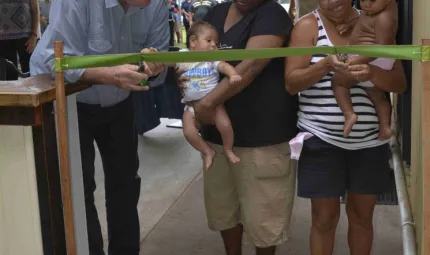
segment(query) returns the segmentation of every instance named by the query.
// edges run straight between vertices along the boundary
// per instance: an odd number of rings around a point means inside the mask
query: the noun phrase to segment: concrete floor
[[[201,167],[201,161],[198,153],[187,144],[183,137],[181,129],[166,128],[166,124],[170,124],[176,120],[163,120],[160,126],[141,137],[139,143],[139,152],[141,163],[139,173],[142,178],[142,191],[139,206],[141,225],[142,250],[141,254],[148,255],[220,255],[224,254],[223,246],[219,234],[211,231],[207,227],[203,201],[203,184],[200,171]],[[375,242],[373,254],[382,255],[402,255],[402,245],[399,212],[397,206],[377,206],[374,219],[375,231]],[[310,254],[309,250],[308,239],[310,227],[310,204],[308,200],[297,198],[295,204],[291,233],[292,239],[287,243],[280,246],[278,254],[306,255]],[[106,233],[103,178],[99,157],[96,161],[96,180],[99,185],[96,194],[96,203],[102,223],[106,243]],[[343,213],[338,226],[335,255],[342,255],[349,254],[346,237],[347,225],[345,214]],[[254,254],[251,246],[245,238],[244,254]]]
[[[138,209],[140,214],[141,234],[142,240],[175,202],[198,174],[201,169],[200,156],[183,138],[182,129],[167,128],[166,125],[176,121],[172,120],[163,119],[161,125],[155,129],[139,137],[139,151],[140,165],[139,174],[142,180],[141,195]],[[104,238],[105,248],[107,245],[107,229],[105,204],[104,177],[100,158],[98,154],[95,161],[96,171],[96,177],[97,189],[95,193],[96,206],[99,213]]]

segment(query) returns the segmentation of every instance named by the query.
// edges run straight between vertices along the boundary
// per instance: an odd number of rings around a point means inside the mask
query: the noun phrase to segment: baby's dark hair
[[[200,20],[193,22],[193,24],[189,29],[187,35],[187,40],[186,44],[187,48],[190,48],[190,37],[193,36],[198,37],[203,31],[208,29],[212,29],[216,31],[215,27],[210,24],[207,22]]]

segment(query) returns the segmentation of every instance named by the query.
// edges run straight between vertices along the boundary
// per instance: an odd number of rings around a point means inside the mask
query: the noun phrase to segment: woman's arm
[[[285,88],[292,96],[313,86],[315,84],[329,72],[332,71],[327,58],[322,60],[313,65],[310,65],[312,56],[309,55],[305,56],[293,56],[286,58],[285,79]],[[291,39],[288,47],[312,47],[316,45],[316,37],[318,33],[318,26],[314,15],[310,14],[303,18],[297,23],[292,32]]]
[[[407,82],[403,67],[403,66],[400,60],[396,60],[392,70],[388,71],[372,65],[370,65],[370,73],[371,75],[369,80],[379,89],[388,92],[392,92],[401,94],[406,91],[407,87]]]
[[[407,86],[406,78],[402,64],[400,60],[396,60],[391,70],[385,70],[373,65],[354,65],[349,67],[350,72],[352,77],[363,77],[364,80],[368,80],[374,84],[378,88],[383,91],[387,92],[402,93],[406,90]]]
[[[242,81],[234,86],[231,86],[228,77],[224,78],[213,90],[200,101],[202,105],[209,108],[214,107],[225,102],[227,100],[238,93],[245,88],[250,85],[263,69],[270,63],[271,59],[252,59],[248,60],[244,60],[234,68],[242,78]],[[245,49],[268,48],[278,48],[283,46],[285,42],[286,36],[264,35],[251,37],[249,40]]]
[[[33,36],[37,36],[39,31],[40,17],[40,13],[38,0],[31,0],[30,6],[31,4],[32,22],[32,30]]]

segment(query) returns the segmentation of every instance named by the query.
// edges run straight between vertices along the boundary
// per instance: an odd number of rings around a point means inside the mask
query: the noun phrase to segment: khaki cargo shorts
[[[242,224],[247,235],[252,243],[257,247],[266,247],[278,245],[288,240],[288,231],[290,224],[295,194],[296,162],[290,159],[290,148],[288,142],[278,145],[254,148],[234,148],[234,151],[241,161],[236,164],[230,163],[224,154],[222,146],[210,144],[217,153],[212,167],[204,171],[204,196],[209,228],[215,231],[223,231]]]

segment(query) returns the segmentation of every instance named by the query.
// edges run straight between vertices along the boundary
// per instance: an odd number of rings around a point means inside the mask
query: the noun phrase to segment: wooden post
[[[67,250],[68,255],[76,255],[76,242],[75,237],[74,216],[73,211],[70,172],[69,140],[68,142],[69,134],[68,135],[67,113],[67,101],[65,93],[65,88],[64,71],[56,71],[56,107],[58,138],[59,161],[61,176],[61,184],[62,194],[65,231]],[[54,50],[55,58],[64,58],[63,51],[63,41],[54,41]]]
[[[422,131],[421,129],[422,137],[422,154],[423,198],[423,225],[424,223],[423,232],[423,249],[422,254],[426,255],[430,255],[430,156],[429,158],[430,152],[430,62],[422,62],[423,79],[423,83],[422,106],[421,112],[422,118]],[[422,46],[430,46],[430,39],[426,39],[422,40]]]

